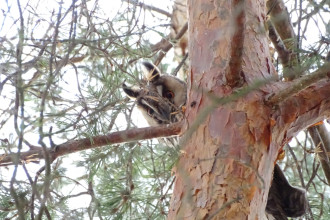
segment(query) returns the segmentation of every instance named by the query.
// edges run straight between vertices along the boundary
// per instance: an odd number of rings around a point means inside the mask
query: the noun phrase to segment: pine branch
[[[161,52],[155,61],[154,64],[157,65],[159,64],[169,50],[173,47],[173,42],[172,44],[169,40],[165,45],[162,46],[161,51]],[[186,22],[186,23],[181,29],[178,33],[173,40],[176,41],[177,41],[185,34],[188,29],[188,22]]]
[[[284,68],[288,66],[289,65],[289,61],[290,53],[285,46],[283,42],[279,36],[275,28],[270,20],[268,20],[267,23],[269,33],[269,37],[273,44],[277,52],[282,65],[283,65]]]
[[[294,40],[295,35],[291,22],[290,17],[285,6],[283,1],[281,0],[271,0],[267,1],[267,8],[269,12],[270,18],[276,30],[281,38],[284,42],[286,47],[290,50],[291,50],[296,47],[295,46],[295,38]]]
[[[272,114],[275,126],[277,130],[272,130],[272,136],[277,138],[280,142],[279,145],[283,145],[285,144],[300,131],[311,125],[330,117],[330,80],[324,79],[304,89],[299,92],[292,92],[296,91],[290,87],[286,90],[280,92],[280,95],[274,99],[277,103]],[[285,98],[286,91],[289,97]],[[328,74],[330,70],[329,68]]]
[[[305,89],[309,86],[325,78],[327,75],[330,76],[330,63],[326,63],[320,68],[314,72],[309,75],[303,77],[299,79],[292,81],[292,83],[288,83],[286,89],[284,89],[275,94],[268,99],[267,103],[273,105],[275,105],[281,102],[295,94],[296,94]],[[283,81],[279,83],[283,84]]]
[[[315,148],[315,152],[318,156],[322,166],[325,176],[327,180],[328,184],[330,184],[330,160],[328,154],[329,151],[330,153],[330,135],[324,124],[320,124],[322,125],[319,125],[308,128],[309,133],[312,138]]]
[[[268,0],[267,3],[268,14],[270,15],[270,20],[279,36],[283,42],[285,47],[289,53],[288,52],[287,62],[283,62],[284,60],[282,56],[282,62],[283,68],[283,75],[286,80],[292,80],[296,76],[289,73],[292,72],[293,68],[297,66],[298,62],[298,58],[295,52],[297,49],[296,36],[294,32],[293,26],[292,26],[290,17],[284,4],[283,0]]]
[[[157,12],[158,13],[162,14],[168,17],[171,17],[172,15],[172,14],[166,11],[156,7],[149,5],[146,4],[142,2],[140,2],[136,0],[121,0],[123,1],[133,5],[138,6],[144,9],[146,9]]]
[[[181,133],[182,122],[179,122],[168,125],[164,125],[155,127],[137,128],[132,129],[124,131],[114,132],[107,135],[102,135],[93,137],[70,141],[64,143],[59,145],[52,149],[48,149],[48,154],[52,161],[61,156],[80,151],[91,149],[108,145],[117,144],[126,142],[130,142],[154,138],[166,137],[178,135]],[[32,162],[39,161],[40,159],[44,159],[44,155],[42,147],[35,146],[29,149],[31,150],[25,152],[21,152],[19,156],[19,161]],[[0,166],[4,166],[13,165],[15,160],[17,160],[18,154],[16,153],[12,153],[8,154],[4,154],[0,155]]]

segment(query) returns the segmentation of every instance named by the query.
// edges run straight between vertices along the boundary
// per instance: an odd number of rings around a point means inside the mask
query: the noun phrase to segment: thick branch
[[[283,75],[285,79],[290,80],[294,79],[295,75],[290,74],[293,68],[297,66],[298,62],[298,58],[295,52],[297,49],[296,36],[294,32],[290,17],[284,4],[283,0],[268,0],[267,3],[267,7],[271,22],[272,23],[284,44],[286,49],[289,51],[287,61],[283,62],[285,59],[282,60],[283,67]],[[272,40],[275,46],[276,40],[275,42]]]
[[[129,130],[110,133],[110,134],[81,139],[79,140],[69,141],[62,144],[58,145],[54,148],[49,150],[48,152],[52,161],[61,156],[76,152],[94,148],[113,144],[117,144],[126,142],[130,142],[154,138],[174,136],[175,135],[179,135],[182,127],[182,122],[172,124],[154,127],[140,128],[136,128]],[[38,161],[45,158],[41,147],[32,147],[29,151],[20,153],[19,161],[25,161],[29,162],[34,161]],[[12,165],[14,160],[17,160],[17,153],[6,154],[0,155],[0,166]]]
[[[277,52],[282,65],[283,65],[284,68],[289,65],[288,64],[290,59],[290,53],[286,48],[283,42],[280,37],[279,37],[277,32],[270,20],[268,20],[267,23],[268,28],[269,32],[269,37],[273,44]]]
[[[295,76],[288,76],[289,71],[292,71],[292,67],[297,66],[298,62],[298,58],[296,54],[291,52],[296,50],[299,45],[295,43],[294,39],[296,38],[293,28],[290,22],[289,16],[282,1],[283,0],[271,0],[267,2],[268,9],[271,13],[271,18],[272,22],[276,25],[276,29],[281,33],[279,34],[286,45],[284,46],[280,38],[276,36],[277,32],[272,26],[271,22],[268,22],[269,31],[269,35],[279,55],[280,60],[283,66],[283,74],[285,78],[291,80],[295,78]],[[318,153],[322,166],[324,172],[329,184],[330,178],[330,164],[326,154],[326,150],[324,148],[324,142],[329,142],[329,137],[323,136],[318,135],[320,130],[324,129],[326,128],[317,126],[308,129],[308,131],[311,136],[315,146],[320,146],[324,150]],[[307,17],[307,18],[315,13],[323,6],[326,1],[322,1],[319,5],[314,4],[315,8],[314,11],[303,18],[300,17],[298,20],[298,42],[299,38],[300,22]],[[303,82],[301,85],[297,84],[285,92],[290,92],[290,91],[294,93],[297,89],[306,87]],[[305,81],[308,87],[309,83],[307,79]],[[284,92],[281,97],[286,97]],[[320,77],[322,77],[322,73],[319,73]],[[318,76],[315,76],[316,81]],[[328,71],[330,67],[328,64]],[[289,49],[287,51],[286,47]],[[324,69],[326,74],[326,69]]]
[[[295,38],[294,40],[295,35],[291,22],[291,20],[284,3],[282,0],[271,0],[267,1],[267,10],[268,8],[270,14],[270,18],[273,24],[281,38],[284,42],[287,49],[294,49],[296,45],[295,44]]]
[[[304,78],[297,79],[291,83],[287,83],[288,87],[287,88],[280,91],[269,98],[267,102],[268,103],[272,105],[275,105],[281,102],[282,102],[293,95],[305,89],[312,84],[322,80],[323,79],[328,75],[330,78],[330,63],[326,63],[320,68],[316,71],[312,73],[309,75],[302,77]]]
[[[279,145],[283,146],[286,143],[300,131],[311,125],[330,117],[330,80],[325,79],[308,87],[296,94],[291,96],[283,101],[278,103],[272,115],[274,122],[274,127],[272,133],[273,138],[276,138]]]

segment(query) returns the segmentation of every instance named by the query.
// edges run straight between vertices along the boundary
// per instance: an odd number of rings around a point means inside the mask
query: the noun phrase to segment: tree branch
[[[291,80],[295,78],[295,76],[288,76],[288,71],[292,71],[292,68],[295,63],[297,68],[298,60],[298,56],[292,53],[295,50],[299,47],[299,42],[296,45],[295,41],[296,37],[289,19],[289,16],[282,1],[283,0],[270,0],[267,4],[268,9],[271,15],[271,22],[269,21],[267,22],[269,30],[269,36],[277,51],[282,65],[283,65],[283,74],[286,78]],[[317,147],[320,146],[320,149],[317,153],[319,156],[322,168],[329,184],[330,182],[330,166],[329,159],[327,156],[324,143],[330,144],[329,140],[330,136],[321,136],[319,132],[326,128],[319,126],[314,127],[308,128],[308,131],[311,136],[315,146]],[[300,30],[300,24],[302,20],[308,18],[319,10],[323,6],[326,1],[322,1],[319,5],[315,4],[313,5],[315,6],[314,11],[309,14],[303,18],[299,17],[297,22],[298,26],[298,37],[297,41],[299,41]],[[295,90],[303,89],[310,84],[309,80],[305,79],[302,84],[297,83],[292,87],[287,89],[286,92],[291,93],[295,93]],[[329,71],[330,67],[329,62],[327,66],[328,70],[328,74],[326,69],[323,69],[323,73],[329,75]],[[318,80],[318,75],[312,77],[308,77],[311,81]],[[278,36],[276,31],[272,24],[272,22],[276,25],[276,29],[280,32],[280,37]],[[282,95],[277,96],[279,97],[281,96],[286,98],[285,91],[283,91]],[[322,77],[322,72],[318,72],[321,79]],[[287,46],[290,50],[285,49]],[[284,42],[282,42],[280,38],[282,38]],[[290,44],[290,42],[291,42],[295,44]],[[275,99],[277,97],[271,97]]]
[[[270,19],[280,37],[289,53],[288,61],[282,63],[283,67],[283,76],[286,78],[284,79],[291,80],[296,76],[289,73],[293,70],[291,69],[298,65],[298,58],[295,52],[297,49],[296,36],[288,13],[283,1],[281,0],[268,0],[267,3],[268,14],[270,15]]]
[[[322,166],[325,176],[327,180],[328,184],[330,184],[330,162],[328,154],[329,151],[330,153],[330,135],[326,128],[324,124],[320,124],[322,125],[315,126],[308,128],[308,131],[310,135],[311,136],[315,146],[315,152],[318,156]]]
[[[179,122],[168,125],[164,125],[155,127],[137,128],[132,129],[124,131],[114,132],[107,135],[103,135],[77,140],[69,141],[59,145],[52,149],[47,149],[52,162],[58,157],[72,153],[85,150],[103,146],[122,143],[126,142],[130,142],[154,138],[167,137],[177,135],[181,133],[182,122]],[[35,146],[28,151],[19,153],[19,160],[28,162],[39,161],[40,159],[44,159],[44,155],[42,147]],[[0,155],[0,166],[14,165],[14,160],[17,160],[18,154],[16,153],[12,153],[8,154],[4,154]]]
[[[272,113],[272,117],[274,121],[274,126],[276,126],[272,128],[272,137],[277,139],[278,144],[282,146],[286,143],[300,131],[311,125],[330,117],[330,80],[324,79],[302,90],[298,93],[294,94],[290,94],[288,98],[284,99],[280,102],[277,102],[277,106],[274,108],[274,112]],[[328,68],[328,74],[330,70]]]
[[[146,4],[142,2],[140,2],[136,0],[121,0],[123,1],[133,5],[138,6],[144,9],[146,9],[157,12],[164,15],[171,18],[172,14],[166,11],[156,7],[149,5]]]
[[[318,3],[317,3],[313,1],[310,1],[308,2],[314,6],[314,9],[310,12],[308,13],[298,21],[294,22],[293,25],[296,26],[300,21],[312,18],[312,17],[318,13],[319,13],[320,9],[324,7],[324,6],[328,1],[328,5],[329,4],[328,0],[323,0],[322,2]]]
[[[282,65],[283,65],[283,68],[285,68],[288,66],[290,58],[290,53],[286,48],[283,42],[279,36],[275,28],[270,20],[268,20],[267,23],[268,28],[269,32],[269,37],[273,44],[277,52]]]
[[[288,98],[296,94],[305,89],[312,84],[322,80],[323,79],[328,75],[329,78],[330,76],[330,63],[326,63],[320,68],[311,74],[295,80],[290,83],[288,82],[286,88],[271,96],[270,97],[267,102],[268,104],[275,105],[286,100]],[[281,85],[284,82],[280,82]]]
[[[273,24],[281,38],[284,42],[285,45],[289,50],[295,48],[295,38],[294,40],[295,35],[291,22],[290,17],[285,6],[284,2],[281,0],[270,0],[268,1],[267,2],[267,8],[269,12],[270,18]]]
[[[155,61],[154,64],[157,65],[159,64],[167,52],[173,47],[173,43],[170,42],[172,41],[168,41],[165,45],[162,46],[161,51],[161,52]],[[185,24],[178,33],[174,39],[176,41],[180,39],[186,32],[188,29],[188,22],[185,23]]]

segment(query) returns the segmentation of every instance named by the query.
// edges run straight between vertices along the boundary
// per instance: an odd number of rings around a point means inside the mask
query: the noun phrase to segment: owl
[[[141,86],[128,86],[124,83],[122,86],[123,90],[131,99],[135,100],[137,106],[140,110],[147,121],[152,126],[174,123],[183,119],[183,107],[185,106],[187,97],[187,87],[185,82],[173,76],[166,74],[162,74],[156,66],[148,62],[144,62],[142,63],[145,68],[144,75],[144,79]],[[272,183],[269,192],[266,208],[266,212],[272,215],[277,220],[287,220],[287,217],[299,217],[305,213],[307,205],[306,192],[302,189],[291,186],[285,177],[280,167],[276,164],[274,170]],[[176,145],[172,142],[178,143],[172,138],[166,138],[167,142],[172,145]]]
[[[141,86],[127,86],[124,82],[122,86],[123,90],[127,95],[129,97],[135,101],[138,108],[142,113],[149,125],[154,126],[162,124],[170,124],[182,120],[183,116],[183,112],[182,110],[185,105],[187,97],[186,96],[187,90],[186,83],[176,77],[166,74],[162,74],[156,66],[148,62],[143,62],[144,70],[144,79]]]

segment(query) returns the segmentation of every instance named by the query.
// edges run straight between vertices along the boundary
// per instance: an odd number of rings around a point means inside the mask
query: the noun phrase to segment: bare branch
[[[330,135],[326,128],[324,124],[316,126],[315,126],[308,128],[308,131],[310,135],[311,136],[315,146],[315,151],[318,156],[322,166],[325,176],[327,180],[328,184],[330,184],[330,162],[329,157],[327,152],[330,152]]]
[[[267,9],[269,10],[270,18],[273,24],[281,38],[284,42],[286,47],[290,50],[294,48],[295,48],[295,38],[294,40],[295,35],[291,22],[289,15],[283,1],[281,0],[270,0],[268,1],[267,2]]]
[[[161,49],[161,52],[157,58],[154,63],[156,65],[158,65],[169,50],[173,47],[173,42],[172,44],[169,40]],[[180,39],[186,32],[188,29],[188,22],[185,22],[187,23],[183,26],[174,39],[174,41],[176,41]]]
[[[267,3],[267,8],[270,15],[270,19],[280,37],[284,43],[285,46],[289,52],[288,62],[286,64],[282,63],[284,68],[283,71],[283,75],[285,79],[290,80],[294,79],[295,75],[289,74],[292,70],[298,63],[297,54],[295,53],[297,46],[296,40],[296,36],[293,29],[289,15],[283,1],[281,0],[268,0]]]
[[[320,9],[324,7],[323,6],[328,2],[328,4],[329,4],[328,0],[323,0],[323,1],[319,3],[313,2],[315,1],[310,1],[310,4],[313,4],[314,8],[312,11],[300,19],[301,20],[293,23],[294,26],[298,24],[297,23],[302,21],[303,20],[309,19],[313,17],[315,14],[319,13]]]
[[[269,32],[269,36],[275,48],[278,53],[280,61],[284,68],[287,66],[288,66],[290,53],[286,48],[283,42],[279,36],[271,21],[269,20],[268,19],[267,24]]]
[[[149,5],[146,4],[142,2],[140,2],[136,0],[123,0],[123,1],[136,6],[143,7],[141,8],[146,9],[157,12],[158,13],[162,14],[168,17],[171,17],[172,15],[172,14],[166,11],[156,7]]]
[[[17,74],[15,78],[16,88],[16,92],[14,118],[14,124],[15,130],[18,136],[18,150],[17,154],[19,158],[22,149],[24,130],[25,126],[24,125],[24,120],[19,121],[19,117],[24,118],[24,100],[25,102],[23,86],[22,71],[22,59],[24,40],[24,21],[22,9],[21,5],[20,0],[17,0],[18,7],[20,19],[19,40],[16,51],[17,58],[18,70]],[[10,193],[14,200],[17,208],[18,213],[18,219],[24,219],[24,205],[20,199],[14,186],[16,179],[18,164],[16,158],[14,158],[13,163],[15,166],[11,179],[10,184]]]
[[[109,145],[127,142],[131,142],[153,138],[167,137],[177,135],[181,133],[182,122],[172,124],[168,125],[164,125],[156,127],[136,128],[124,131],[115,132],[105,135],[98,136],[71,141],[66,142],[55,147],[54,149],[48,150],[48,153],[53,162],[57,157],[58,157],[72,153],[85,150],[99,147]],[[26,152],[21,152],[19,160],[28,162],[37,161],[44,158],[44,154],[42,148],[37,146],[32,148]],[[13,164],[13,159],[17,158],[17,153],[12,153],[10,154],[4,154],[0,155],[0,166],[5,166]]]

